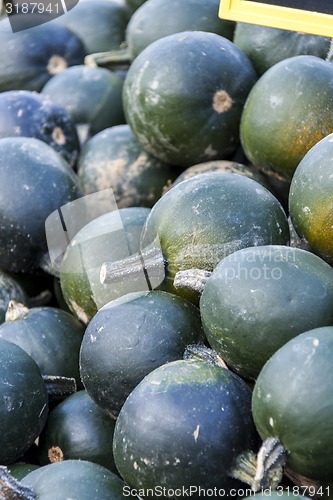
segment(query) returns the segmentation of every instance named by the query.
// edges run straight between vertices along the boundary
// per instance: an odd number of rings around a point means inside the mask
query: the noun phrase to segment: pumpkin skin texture
[[[71,30],[54,22],[14,33],[12,31],[7,16],[0,20],[0,59],[1,63],[0,70],[1,77],[0,82],[0,92],[12,90],[23,90],[40,91],[49,79],[69,66],[83,63],[86,52],[82,42]],[[22,14],[23,24],[26,16]]]
[[[22,303],[27,303],[28,297],[22,286],[12,277],[6,273],[0,270],[0,324],[5,321],[5,315],[10,301],[15,300]]]
[[[329,263],[333,265],[333,219],[332,212],[333,204],[332,195],[333,183],[332,179],[333,175],[333,164],[332,160],[333,148],[333,134],[330,134],[312,147],[302,160],[297,167],[291,183],[289,198],[289,206],[290,216],[297,233],[305,240],[311,251],[317,254]]]
[[[109,417],[95,404],[86,391],[82,390],[69,396],[61,402],[50,412],[45,426],[39,438],[39,443],[38,447],[40,464],[45,465],[60,460],[78,459],[85,460],[96,463],[105,467],[113,472],[117,473],[113,458],[113,437],[115,421]]]
[[[252,408],[254,420],[261,437],[265,439],[270,436],[277,437],[288,451],[288,458],[286,466],[292,471],[314,480],[327,481],[332,480],[332,472],[333,442],[331,428],[331,419],[333,402],[332,393],[333,385],[331,363],[333,348],[333,327],[327,326],[302,333],[280,348],[270,359],[263,368],[259,375],[254,388],[252,400]]]
[[[117,419],[114,436],[114,456],[117,468],[127,484],[133,488],[140,489],[153,488],[157,486],[176,489],[193,487],[230,489],[242,484],[228,476],[237,456],[243,451],[253,448],[256,441],[250,407],[251,393],[245,382],[230,371],[202,360],[178,360],[161,366],[146,376],[143,380],[132,392],[126,401]]]
[[[43,375],[58,376],[75,378],[77,383],[78,387],[82,387],[79,371],[79,352],[84,332],[84,325],[69,313],[55,307],[46,306],[42,307],[36,307],[29,309],[19,318],[11,321],[7,320],[0,327],[0,337],[12,342],[24,349],[35,361],[39,367]]]
[[[151,0],[140,7],[131,17],[126,29],[126,40],[131,59],[134,59],[145,48],[156,40],[174,33],[192,30],[211,32],[221,35],[230,40],[232,39],[236,23],[231,21],[220,19],[217,15],[219,7],[219,0],[210,0],[203,2],[199,0],[170,0],[167,3],[163,0]]]
[[[86,325],[100,308],[111,300],[132,291],[133,282],[129,283],[126,279],[114,286],[100,284],[100,267],[107,260],[116,260],[121,259],[126,255],[130,255],[139,251],[142,228],[150,211],[148,208],[130,207],[112,211],[94,219],[80,230],[67,247],[60,269],[60,283],[63,297],[71,312]],[[124,229],[119,226],[121,222]]]
[[[330,45],[330,38],[293,31],[252,24],[238,22],[236,25],[233,38],[233,42],[246,54],[251,61],[259,77],[272,66],[282,60],[299,55],[311,55],[326,59]]]
[[[55,21],[65,26],[78,36],[83,43],[87,54],[90,54],[109,51],[113,49],[118,49],[125,38],[125,30],[128,22],[129,14],[125,6],[118,2],[107,0],[94,0],[94,2],[81,2],[63,16],[60,17]]]
[[[8,272],[33,273],[38,269],[42,257],[47,251],[45,231],[45,220],[54,211],[69,202],[83,196],[76,175],[65,160],[47,144],[35,138],[14,137],[0,139],[0,184],[1,188],[0,207],[0,268]]]
[[[125,497],[123,493],[124,482],[115,474],[104,467],[89,461],[72,459],[43,466],[27,475],[22,480],[22,484],[31,488],[39,500],[64,500],[64,498],[70,498],[74,500],[99,500],[106,499],[123,500]],[[133,496],[126,496],[133,499]]]
[[[267,244],[286,244],[289,240],[289,231],[287,219],[281,205],[268,190],[255,181],[243,175],[228,173],[212,172],[190,178],[171,188],[153,207],[147,219],[143,233],[142,244],[143,249],[157,238],[167,263],[165,278],[160,288],[183,296],[189,300],[197,302],[198,296],[190,291],[175,289],[173,282],[176,272],[193,268],[197,268],[212,271],[222,258],[243,247]]]
[[[74,168],[79,152],[80,146],[75,124],[70,115],[61,107],[51,100],[34,92],[28,91],[9,91],[0,93],[0,137],[13,137],[18,136],[33,137],[47,143],[56,151]]]
[[[83,65],[78,65],[69,68],[51,78],[43,88],[41,92],[66,110],[78,126],[87,125],[89,137],[107,128],[124,122],[124,117],[122,105],[122,94],[123,80],[116,74],[104,68],[98,67],[90,67]]]
[[[162,161],[184,167],[200,162],[217,159],[223,159],[235,151],[239,143],[239,125],[241,114],[245,100],[257,77],[250,61],[231,41],[217,34],[199,31],[183,31],[157,40],[144,49],[132,63],[125,78],[123,90],[123,104],[126,121],[144,148]]]
[[[86,390],[95,402],[108,414],[116,418],[128,395],[147,374],[162,364],[178,359],[181,359],[188,344],[195,344],[204,338],[201,323],[199,310],[192,304],[180,297],[161,291],[151,291],[128,294],[109,303],[97,312],[88,325],[81,345],[80,358],[80,368],[81,378]]]
[[[37,364],[25,351],[18,346],[4,339],[0,339],[0,369],[1,391],[0,396],[3,403],[0,407],[0,462],[4,465],[11,463],[17,459],[28,450],[40,433],[46,421],[48,412],[48,398],[45,384]]]
[[[297,166],[311,147],[324,137],[333,131],[333,117],[331,111],[333,104],[333,69],[332,64],[314,56],[301,55],[286,59],[274,65],[264,73],[253,87],[247,98],[241,118],[240,133],[241,142],[245,153],[250,162],[269,173],[278,175],[287,180],[291,180]]]
[[[227,257],[220,262],[207,282],[200,299],[200,308],[204,331],[210,344],[233,370],[245,377],[255,379],[266,361],[276,350],[296,335],[312,328],[333,324],[333,269],[319,257],[307,251],[286,246],[275,245],[242,249]]]

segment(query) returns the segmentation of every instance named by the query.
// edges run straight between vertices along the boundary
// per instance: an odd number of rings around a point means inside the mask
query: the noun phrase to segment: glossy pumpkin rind
[[[222,258],[243,247],[266,244],[286,244],[289,240],[289,230],[286,216],[279,202],[268,190],[255,181],[245,176],[230,173],[226,174],[214,172],[193,177],[173,187],[156,203],[147,219],[142,240],[143,249],[157,237],[167,263],[165,278],[161,285],[163,289],[182,295],[190,300],[197,300],[197,295],[186,291],[176,290],[172,284],[177,271],[196,268],[212,271]]]
[[[0,51],[1,69],[0,92],[11,90],[24,90],[39,91],[53,75],[70,66],[83,63],[86,52],[82,42],[74,33],[67,28],[56,23],[50,23],[14,33],[12,32],[7,16],[0,20]],[[26,18],[25,14],[15,14]],[[24,18],[22,23],[24,27]]]
[[[0,438],[0,460],[3,465],[9,464],[17,459],[28,450],[40,433],[46,421],[48,410],[48,401],[46,389],[40,370],[34,360],[22,349],[16,345],[4,339],[0,339],[0,357],[1,399],[3,403],[0,408],[1,433]]]
[[[333,68],[330,62],[325,61],[318,57],[302,55],[286,59],[274,65],[263,74],[252,88],[247,98],[241,118],[240,131],[241,142],[245,153],[250,162],[259,168],[288,180],[292,178],[298,164],[313,145],[333,131],[333,119],[331,111],[333,104]]]
[[[113,437],[115,422],[112,418],[108,416],[95,404],[86,391],[81,390],[69,396],[63,401],[58,404],[50,413],[45,426],[39,438],[38,454],[41,465],[45,465],[58,460],[65,460],[76,459],[87,460],[103,466],[109,469],[113,472],[117,473],[113,458]]]
[[[65,160],[47,144],[37,139],[20,137],[0,139],[0,155],[1,159],[0,178],[0,186],[7,186],[2,192],[0,203],[0,268],[8,272],[31,273],[36,271],[39,267],[41,259],[47,250],[45,231],[45,221],[52,212],[69,202],[74,200],[82,195],[76,175]]]
[[[82,149],[78,164],[78,174],[84,193],[88,194],[112,187],[118,208],[133,207],[144,207],[151,208],[160,197],[164,186],[173,180],[180,170],[157,159],[145,151],[139,143],[128,125],[124,124],[109,128],[96,135],[87,142]]]
[[[75,378],[78,386],[82,387],[79,370],[79,352],[84,332],[84,325],[77,320],[74,316],[56,307],[44,306],[29,309],[23,317],[12,321],[5,321],[0,327],[0,337],[12,342],[24,349],[35,361],[39,367],[43,375],[59,376],[66,377]]]
[[[332,199],[333,179],[333,164],[332,160],[333,146],[333,134],[330,134],[313,146],[301,161],[297,167],[291,183],[289,198],[289,209],[292,222],[298,234],[305,239],[307,244],[312,251],[317,254],[329,263],[333,264],[333,221],[332,212],[333,204]]]
[[[124,117],[122,103],[122,94],[123,80],[116,74],[104,68],[98,67],[89,67],[85,65],[77,65],[67,69],[50,79],[40,92],[65,109],[77,125],[88,125],[88,137],[93,135],[108,127],[124,123]]]
[[[274,352],[293,337],[309,329],[333,324],[333,270],[328,264],[315,255],[307,251],[286,246],[275,245],[241,249],[221,261],[207,282],[200,299],[200,308],[204,331],[209,342],[230,367],[244,377],[255,379],[265,363]]]
[[[98,500],[110,498],[117,500],[124,500],[123,492],[124,482],[116,475],[104,467],[89,461],[72,459],[43,466],[27,475],[22,480],[22,484],[31,488],[37,496],[38,500],[62,500],[65,498],[73,498],[83,500]],[[133,498],[130,494],[127,498]]]
[[[167,4],[162,0],[151,0],[139,8],[131,17],[126,29],[126,41],[131,58],[133,59],[146,47],[156,40],[174,33],[181,32],[187,30],[205,31],[218,34],[230,40],[232,40],[236,22],[234,22],[222,19],[217,16],[219,5],[219,0],[210,0],[203,2],[199,0],[170,0]]]
[[[273,355],[262,370],[256,382],[253,393],[252,404],[253,417],[258,430],[262,438],[272,436],[278,438],[288,451],[287,467],[293,471],[311,479],[325,481],[331,480],[333,443],[331,430],[332,400],[332,377],[331,362],[333,346],[333,329],[330,325],[323,328],[318,328],[302,333],[286,344]]]
[[[283,29],[238,22],[234,32],[233,41],[250,59],[259,77],[272,66],[282,60],[299,55],[311,55],[326,59],[330,45],[330,38],[322,36],[314,35],[298,31],[292,31]]]
[[[161,487],[184,488],[200,486],[204,488],[225,488],[227,492],[232,487],[240,486],[239,482],[230,478],[229,474],[236,456],[243,451],[253,448],[256,440],[250,408],[251,392],[243,380],[230,371],[202,360],[181,360],[165,364],[151,372],[134,390],[126,401],[117,419],[114,437],[114,456],[117,467],[127,484],[135,488],[148,488]]]
[[[149,291],[127,294],[109,303],[99,310],[88,325],[82,342],[80,354],[80,371],[82,381],[87,391],[94,401],[108,414],[116,418],[127,397],[130,393],[147,374],[162,364],[182,358],[187,345],[197,343],[204,338],[199,311],[195,306],[182,298],[164,291]]]
[[[184,31],[157,40],[144,49],[132,63],[125,78],[123,92],[123,102],[125,117],[139,141],[147,151],[165,162],[186,167],[199,162],[225,158],[236,150],[239,142],[239,122],[245,100],[257,77],[249,60],[231,41],[217,34],[199,31]]]

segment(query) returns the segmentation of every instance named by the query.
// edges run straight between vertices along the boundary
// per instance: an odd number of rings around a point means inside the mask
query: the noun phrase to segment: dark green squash
[[[315,56],[300,55],[278,62],[264,73],[252,88],[247,98],[241,118],[240,133],[241,142],[245,153],[249,161],[262,170],[290,181],[299,163],[311,147],[324,137],[333,131],[333,116],[331,112],[333,104],[333,64]]]
[[[39,367],[43,375],[60,376],[64,377],[75,378],[78,386],[82,387],[79,371],[79,352],[84,332],[84,326],[72,315],[58,308],[49,306],[28,308],[11,300],[6,316],[6,321],[0,325],[0,337],[12,342],[24,349],[35,361]]]
[[[105,467],[113,472],[117,473],[113,458],[113,437],[115,421],[104,413],[93,401],[85,390],[81,390],[69,396],[63,401],[58,404],[49,414],[46,424],[39,438],[39,447],[38,445],[40,465],[45,465],[59,461],[74,459],[86,460],[96,463]]]
[[[117,419],[114,436],[114,456],[117,468],[125,481],[130,487],[135,488],[140,497],[150,488],[164,489],[173,499],[178,494],[173,492],[191,491],[193,498],[199,498],[199,488],[211,491],[223,489],[227,495],[235,488],[240,488],[245,485],[231,477],[238,456],[243,452],[256,447],[257,438],[253,426],[251,411],[251,392],[244,381],[227,369],[203,360],[187,359],[166,363],[153,371],[134,389],[126,401]]]
[[[221,259],[241,248],[257,245],[274,244],[287,244],[289,240],[289,230],[286,216],[281,205],[269,191],[257,182],[245,176],[232,173],[211,172],[190,178],[172,187],[153,207],[147,219],[142,237],[141,250],[147,276],[150,280],[151,288],[159,287],[164,290],[179,294],[196,303],[198,299],[198,294],[189,290],[176,290],[173,283],[177,271],[195,268],[212,271]],[[132,268],[134,276],[136,269],[131,260],[119,262],[120,277],[126,276],[128,281],[132,278],[130,273]],[[102,278],[107,282],[112,283],[114,278],[112,264],[109,274],[107,265],[102,268]],[[156,249],[156,254],[152,262],[148,253]],[[139,257],[138,268],[142,270],[142,263]]]
[[[109,0],[93,0],[95,1],[81,2],[63,16],[57,18],[56,22],[60,23],[69,29],[79,37],[83,43],[87,54],[109,51],[113,49],[118,49],[125,39],[125,31],[129,17],[129,13],[125,5],[117,1]]]
[[[211,347],[215,349],[228,365],[242,376],[255,379],[265,363],[276,350],[292,338],[309,329],[333,324],[333,269],[319,257],[307,251],[280,245],[275,245],[241,249],[222,260],[207,281],[200,299],[200,309],[204,330]]]
[[[35,138],[13,137],[0,139],[0,184],[1,188],[0,205],[0,268],[8,272],[31,273],[38,269],[42,258],[47,251],[45,228],[45,221],[50,214],[67,203],[76,199],[82,195],[76,175],[65,160],[47,144]]]
[[[200,0],[170,0],[166,3],[165,0],[151,0],[146,2],[138,9],[132,15],[126,29],[126,40],[130,56],[133,59],[145,48],[156,40],[168,35],[188,30],[212,32],[220,35],[230,40],[232,40],[236,22],[225,20],[218,18],[219,0],[207,0],[203,2]]]
[[[30,494],[35,494],[38,500],[64,500],[64,498],[70,498],[74,500],[101,500],[103,499],[122,500],[127,497],[133,500],[133,496],[129,494],[125,496],[123,493],[124,483],[118,476],[104,467],[89,461],[72,459],[43,466],[24,477],[21,482],[22,485],[30,489]]]
[[[17,280],[10,275],[0,270],[0,324],[5,321],[5,315],[10,301],[15,300],[22,303],[27,303],[28,299],[27,293]]]
[[[81,378],[86,390],[95,402],[108,414],[116,418],[128,395],[147,374],[159,366],[167,362],[182,358],[187,345],[196,343],[203,339],[203,335],[199,310],[192,304],[180,297],[161,291],[151,291],[127,294],[109,303],[99,310],[88,325],[82,342],[80,354],[80,368]]]
[[[9,137],[33,137],[41,140],[47,143],[56,151],[73,167],[76,163],[80,146],[75,124],[70,115],[62,107],[57,105],[54,101],[53,96],[49,99],[35,92],[20,90],[22,91],[10,91],[0,93],[0,138]]]
[[[245,100],[257,77],[250,61],[231,41],[217,34],[201,31],[183,31],[157,40],[144,49],[132,63],[125,78],[123,93],[123,103],[126,120],[143,147],[149,152],[165,162],[186,167],[195,163],[217,159],[224,159],[235,151],[239,143],[239,123]]]
[[[320,256],[329,263],[333,265],[333,218],[332,214],[333,202],[332,198],[333,180],[333,164],[332,160],[333,148],[332,140],[333,134],[329,134],[311,148],[298,165],[292,179],[289,198],[289,209],[292,222],[299,236],[304,239],[307,244],[312,251]]]
[[[146,0],[125,0],[125,3],[129,9],[130,13],[132,13],[136,11],[141,5],[145,3]]]
[[[9,471],[12,476],[19,481],[28,474],[34,470],[38,469],[41,466],[34,464],[23,463],[19,462],[19,463],[10,464],[8,468]]]
[[[83,147],[78,162],[78,175],[84,194],[90,194],[108,188],[112,188],[118,208],[146,206],[150,209],[161,196],[163,187],[173,180],[180,173],[178,169],[159,160],[145,151],[140,144],[127,124],[110,127],[91,138]]]
[[[85,65],[77,65],[67,69],[51,78],[43,88],[41,92],[56,103],[61,106],[68,112],[79,129],[85,127],[87,128],[87,138],[109,127],[123,123],[125,122],[122,105],[122,94],[123,80],[116,74],[104,68],[96,67],[89,67]]]
[[[299,55],[312,55],[325,59],[329,51],[331,38],[327,37],[309,34],[298,31],[292,31],[283,29],[238,22],[234,32],[233,41],[250,59],[259,77],[272,66],[282,60]]]
[[[34,360],[20,347],[4,339],[0,339],[0,398],[2,402],[0,406],[0,420],[1,424],[0,443],[0,463],[4,465],[9,464],[19,458],[33,443],[40,433],[46,421],[48,410],[48,400],[46,388],[40,371]]]
[[[98,217],[82,228],[72,240],[68,246],[63,259],[60,270],[60,284],[64,299],[73,314],[87,324],[100,308],[111,300],[132,290],[133,282],[129,283],[126,279],[114,286],[100,284],[100,268],[105,260],[117,260],[139,251],[142,228],[150,211],[148,208],[131,207],[112,211]],[[142,285],[142,280],[147,285],[143,272],[141,278],[136,286]]]
[[[47,81],[53,76],[64,70],[66,67],[83,63],[86,52],[80,39],[69,29],[54,22],[14,33],[12,31],[7,17],[0,19],[0,92],[11,90],[27,90],[40,91]],[[24,18],[21,23],[24,25]]]
[[[286,468],[309,479],[318,480],[323,483],[332,480],[333,456],[333,441],[331,429],[333,402],[332,357],[333,353],[333,326],[329,326],[304,332],[291,340],[277,351],[269,360],[260,372],[253,391],[252,406],[253,417],[257,428],[261,436],[265,440],[270,437],[278,439],[287,452]]]

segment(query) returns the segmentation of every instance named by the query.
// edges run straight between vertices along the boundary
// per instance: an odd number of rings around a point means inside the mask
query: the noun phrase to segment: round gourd
[[[1,191],[0,202],[0,268],[9,272],[17,272],[30,273],[36,271],[40,265],[41,260],[47,249],[45,231],[45,220],[54,211],[69,202],[83,196],[76,175],[65,160],[47,144],[35,138],[13,137],[0,139],[0,186]]]
[[[200,31],[183,31],[157,40],[144,49],[132,63],[126,75],[123,91],[123,103],[126,120],[140,142],[147,151],[166,162],[186,167],[199,162],[217,159],[223,159],[235,151],[239,142],[239,124],[242,110],[247,96],[257,77],[250,61],[231,41],[217,34]]]
[[[243,175],[228,173],[213,172],[190,178],[171,188],[153,207],[147,219],[142,236],[141,247],[148,277],[152,274],[151,285],[183,296],[189,300],[197,302],[199,295],[190,291],[176,290],[173,284],[175,274],[181,270],[196,268],[212,271],[221,259],[241,248],[255,245],[276,244],[285,244],[289,242],[289,231],[287,219],[280,203],[268,190],[255,181]],[[144,254],[147,248],[158,248],[164,257],[159,259],[161,271],[155,280],[153,272],[157,262],[152,262],[152,270],[150,270],[150,259]],[[124,261],[122,267],[125,273],[130,273],[132,262]]]
[[[244,484],[231,477],[236,458],[244,451],[255,448],[257,435],[254,431],[250,405],[251,393],[245,382],[229,370],[202,360],[178,360],[161,366],[146,376],[143,380],[132,392],[124,404],[116,422],[114,437],[114,456],[117,468],[127,484],[138,491],[156,487],[183,491],[192,487],[192,494],[196,499],[199,487],[207,489],[214,488],[223,489],[227,492]]]
[[[78,175],[84,193],[89,194],[108,188],[112,188],[118,208],[135,207],[143,206],[151,208],[160,197],[164,186],[173,180],[180,170],[157,159],[145,151],[139,143],[128,125],[124,124],[109,128],[96,135],[87,142],[82,149],[78,163]]]
[[[130,12],[132,13],[136,11],[146,0],[125,0],[125,3],[129,9]]]
[[[81,2],[63,16],[57,18],[57,22],[65,26],[78,36],[83,43],[87,54],[103,52],[109,51],[113,49],[118,49],[125,39],[125,31],[129,17],[128,9],[122,4],[117,1],[107,0],[95,0],[92,2]]]
[[[331,363],[333,348],[333,326],[328,326],[307,331],[297,336],[282,347],[270,358],[261,371],[254,387],[252,402],[252,409],[254,421],[263,440],[269,437],[278,438],[281,443],[288,451],[286,467],[292,471],[313,480],[328,481],[332,479],[332,472],[333,442],[331,428],[331,419],[333,404],[333,385]]]
[[[159,366],[167,362],[182,358],[187,345],[196,343],[203,338],[202,329],[199,310],[192,304],[180,297],[161,291],[151,291],[127,294],[109,303],[99,310],[88,325],[82,342],[80,354],[80,368],[81,378],[86,390],[95,402],[107,413],[116,418],[128,395],[147,374]]]
[[[187,30],[197,30],[215,33],[221,35],[230,40],[232,39],[236,23],[228,20],[224,20],[218,17],[219,0],[208,0],[204,2],[200,0],[170,0],[167,2],[164,0],[149,0],[149,2],[145,2],[131,17],[126,29],[126,40],[130,56],[133,59],[145,48],[156,40],[168,35]]]
[[[52,100],[31,91],[8,91],[0,93],[0,138],[20,136],[33,137],[47,143],[65,159],[71,166],[75,165],[79,152],[80,146],[75,124],[70,115],[60,106],[55,103],[52,95]]]
[[[35,464],[31,464],[25,463],[21,462],[23,463],[18,463],[10,464],[9,468],[8,469],[10,473],[15,479],[19,481],[28,474],[34,470],[38,469],[40,466]]]
[[[333,134],[329,134],[309,150],[297,167],[291,183],[289,198],[289,209],[292,222],[299,236],[305,239],[308,246],[315,253],[331,264],[333,263],[333,218],[332,214],[333,202],[332,198],[333,178],[333,164],[332,160],[333,148]]]
[[[0,409],[1,432],[0,437],[0,461],[2,465],[9,464],[17,459],[28,450],[40,433],[46,421],[48,410],[48,398],[46,388],[40,371],[34,360],[20,347],[4,339],[0,339],[0,398],[2,402]]]
[[[299,55],[311,55],[326,59],[330,46],[331,39],[327,37],[309,34],[298,31],[292,31],[283,29],[238,22],[234,32],[233,41],[248,57],[251,61],[259,77],[272,66],[282,60]]]
[[[126,497],[123,494],[124,482],[115,474],[104,467],[89,461],[72,459],[43,466],[24,477],[21,482],[25,487],[30,488],[32,494],[35,494],[38,500],[63,500],[66,498],[85,500],[100,500],[105,499],[122,500]],[[128,494],[127,498],[133,499],[134,497]]]
[[[131,291],[134,284],[126,279],[114,286],[100,284],[100,268],[105,260],[117,260],[139,251],[142,228],[150,211],[148,208],[131,207],[112,211],[94,219],[80,230],[67,247],[60,269],[60,284],[64,299],[72,313],[84,323],[88,323],[100,307],[112,300]],[[143,280],[147,287],[146,279],[142,276]],[[137,286],[141,285],[142,279]]]
[[[312,328],[333,324],[333,269],[316,255],[301,249],[278,245],[242,249],[223,259],[215,269],[206,284],[200,299],[200,310],[205,334],[212,348],[216,350],[228,365],[242,376],[255,379],[258,375],[263,365],[276,350],[296,335]]]
[[[333,131],[333,117],[331,111],[333,104],[333,68],[332,64],[318,57],[309,55],[300,55],[280,61],[265,72],[251,89],[245,104],[241,119],[240,132],[241,143],[248,160],[259,168],[288,180],[292,178],[298,164],[313,145]]]
[[[82,387],[79,371],[79,352],[84,332],[84,325],[70,314],[58,308],[49,306],[28,308],[12,301],[6,315],[6,321],[0,325],[0,337],[12,342],[24,349],[35,361],[39,367],[43,375],[60,376],[64,377],[75,378],[78,386]]]
[[[104,68],[96,67],[90,67],[83,65],[78,65],[66,69],[66,70],[50,79],[41,91],[56,103],[64,108],[70,115],[78,127],[86,126],[88,129],[87,133],[88,137],[104,129],[124,122],[124,118],[121,97],[122,93],[123,81],[120,76]]]
[[[39,447],[38,445],[40,465],[45,465],[59,461],[74,459],[87,460],[104,466],[117,474],[113,458],[113,437],[115,421],[104,413],[93,401],[85,390],[81,390],[69,396],[61,402],[50,412],[45,426],[39,438]]]
[[[10,301],[14,300],[25,303],[29,300],[28,299],[27,295],[23,288],[13,277],[6,273],[0,270],[0,324],[5,321],[5,315]]]
[[[25,30],[13,33],[7,16],[0,19],[0,92],[11,90],[25,90],[40,91],[49,79],[69,66],[83,63],[86,52],[80,39],[69,29],[55,22],[45,24]],[[22,14],[15,14],[22,17],[22,24],[24,27],[26,15]]]

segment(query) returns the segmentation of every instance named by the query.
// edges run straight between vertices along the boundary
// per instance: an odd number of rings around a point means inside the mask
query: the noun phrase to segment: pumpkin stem
[[[330,44],[329,50],[327,55],[326,58],[326,62],[332,62],[333,54],[333,39],[332,37]]]
[[[165,276],[165,270],[166,262],[161,252],[160,248],[154,245],[146,248],[143,251],[130,256],[119,261],[111,262],[106,262],[102,264],[100,274],[100,282],[103,284],[113,284],[125,280],[131,280],[135,281],[140,279],[144,275],[150,290],[156,288],[163,280]],[[154,286],[155,281],[158,283]]]
[[[34,500],[36,497],[36,495],[32,489],[22,484],[13,477],[9,472],[8,468],[4,466],[0,466],[0,498],[4,498],[10,500]]]
[[[76,382],[74,378],[65,377],[59,376],[43,375],[43,379],[46,386],[47,391],[48,395],[49,403],[59,402],[63,400],[67,397],[76,392],[77,388]]]
[[[123,49],[113,50],[105,52],[96,53],[87,55],[84,60],[84,64],[89,67],[102,67],[106,68],[110,70],[117,70],[121,68],[128,69],[131,63],[131,57],[128,48],[121,48]]]
[[[27,316],[29,312],[29,308],[24,305],[24,304],[17,302],[14,300],[10,300],[5,315],[5,321],[8,322],[12,322],[23,318]]]
[[[237,458],[235,467],[230,472],[231,477],[240,480],[249,485],[254,492],[267,489],[273,490],[281,483],[283,475],[283,469],[287,460],[287,451],[278,438],[267,438],[262,444],[257,455],[250,451],[240,454]]]
[[[185,349],[184,356],[183,354],[183,359],[191,359],[202,360],[215,365],[224,368],[229,369],[223,360],[213,349],[209,348],[202,344],[194,344],[188,345]]]
[[[201,294],[212,272],[202,269],[193,268],[186,270],[178,271],[175,276],[173,285],[176,289],[180,289],[193,291],[197,292]]]

